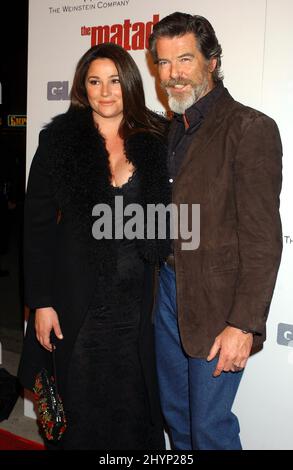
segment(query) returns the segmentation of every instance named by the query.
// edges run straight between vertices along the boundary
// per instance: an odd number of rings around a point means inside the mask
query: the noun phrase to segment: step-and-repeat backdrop
[[[291,47],[293,39],[293,3],[289,0],[219,0],[115,0],[30,0],[29,23],[27,163],[28,170],[38,142],[39,131],[54,115],[64,112],[69,104],[69,93],[76,64],[83,53],[93,45],[110,40],[119,44],[128,50],[137,63],[142,74],[148,107],[158,112],[164,111],[164,98],[160,96],[154,70],[146,53],[146,44],[154,23],[171,12],[182,11],[207,17],[214,27],[223,49],[223,60],[224,82],[235,99],[264,112],[276,120],[280,128],[284,150],[284,179],[281,203],[284,248],[281,266],[268,322],[268,337],[263,351],[249,360],[234,408],[240,419],[242,443],[245,449],[293,449],[292,425],[293,419],[293,317],[292,313],[293,245],[292,188],[293,170],[291,157],[293,149],[293,57]],[[25,414],[33,416],[31,401],[25,400]]]

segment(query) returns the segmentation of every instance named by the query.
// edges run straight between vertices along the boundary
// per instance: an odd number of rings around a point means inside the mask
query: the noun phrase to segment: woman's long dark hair
[[[78,108],[89,108],[90,106],[87,97],[85,82],[87,73],[91,62],[97,59],[102,59],[106,58],[112,60],[117,69],[121,85],[123,102],[123,118],[119,129],[119,133],[123,139],[131,134],[141,130],[146,130],[161,135],[165,133],[166,126],[162,118],[147,108],[145,102],[145,98],[141,75],[137,66],[130,54],[126,52],[123,48],[113,43],[103,43],[92,47],[82,56],[77,65],[71,91],[71,107]]]

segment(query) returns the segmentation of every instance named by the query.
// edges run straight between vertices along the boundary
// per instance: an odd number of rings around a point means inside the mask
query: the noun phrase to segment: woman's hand
[[[48,307],[44,308],[40,308],[36,309],[35,320],[35,325],[36,335],[38,340],[43,347],[52,353],[52,344],[50,341],[50,334],[53,329],[55,334],[59,339],[63,339],[62,331],[61,330],[57,313],[52,307]]]

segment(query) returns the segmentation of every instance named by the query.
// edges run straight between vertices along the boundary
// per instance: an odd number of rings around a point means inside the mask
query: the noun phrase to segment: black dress
[[[97,450],[146,449],[163,449],[161,424],[156,428],[151,422],[150,411],[139,353],[139,332],[144,270],[144,263],[139,254],[135,240],[124,239],[114,240],[117,256],[117,265],[115,273],[110,279],[99,275],[95,293],[74,347],[68,375],[68,395],[65,405],[68,422],[68,428],[63,438],[62,449],[93,449]],[[138,172],[135,172],[125,185],[119,188],[112,188],[114,205],[114,196],[123,196],[123,205],[138,201],[140,186]]]

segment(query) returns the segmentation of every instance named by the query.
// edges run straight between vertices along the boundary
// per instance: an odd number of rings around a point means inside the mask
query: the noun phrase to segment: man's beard
[[[162,86],[166,91],[168,95],[168,102],[171,110],[178,114],[184,114],[186,110],[199,100],[199,99],[205,95],[208,89],[208,81],[207,77],[204,77],[202,82],[200,85],[196,85],[192,80],[176,79],[171,79],[161,83]],[[191,85],[191,91],[187,92],[174,96],[168,88],[176,85]]]

